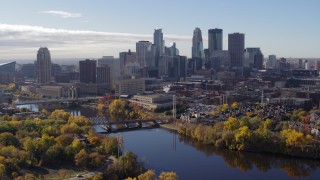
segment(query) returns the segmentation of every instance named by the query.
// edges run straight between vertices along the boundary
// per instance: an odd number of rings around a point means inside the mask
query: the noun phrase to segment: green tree
[[[12,133],[8,132],[3,132],[5,133],[1,133],[0,136],[0,144],[4,146],[10,146],[10,145],[14,146],[18,146],[19,142],[18,140]]]

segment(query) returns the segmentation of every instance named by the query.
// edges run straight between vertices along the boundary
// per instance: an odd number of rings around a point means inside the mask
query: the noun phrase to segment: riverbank
[[[177,133],[178,133],[180,126],[179,126],[175,124],[172,123],[168,124],[160,124],[160,126],[161,128],[176,132]]]
[[[213,145],[218,148],[222,148],[239,151],[248,152],[259,153],[276,154],[280,156],[288,156],[296,158],[320,159],[319,142],[307,135],[288,129],[282,130],[281,132],[273,133],[267,130],[260,129],[250,130],[247,126],[239,127],[232,129],[226,129],[226,122],[222,123],[218,123],[213,126],[207,126],[200,124],[182,124],[179,129],[178,132],[180,135],[194,139],[200,143],[204,145]]]

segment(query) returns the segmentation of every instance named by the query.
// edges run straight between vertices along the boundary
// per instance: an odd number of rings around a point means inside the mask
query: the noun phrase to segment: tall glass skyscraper
[[[36,68],[36,78],[38,83],[46,83],[50,82],[51,76],[51,58],[50,53],[47,47],[42,47],[38,50],[37,57],[37,61],[35,62]]]
[[[202,33],[200,29],[201,28],[195,28],[194,33],[193,31],[192,48],[192,58],[197,59],[197,58],[201,59],[202,63],[202,67],[204,70],[204,64],[205,66],[204,59],[204,53],[203,44]]]
[[[159,53],[159,55],[162,55],[164,53],[164,49],[165,43],[164,44],[162,29],[155,29],[154,34],[154,40],[153,44],[154,43],[156,47],[156,49]]]

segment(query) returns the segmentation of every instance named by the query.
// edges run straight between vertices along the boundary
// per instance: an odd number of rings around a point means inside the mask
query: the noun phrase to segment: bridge
[[[17,106],[18,105],[35,104],[46,104],[63,103],[68,103],[77,102],[86,101],[97,100],[101,97],[85,97],[81,98],[75,98],[77,99],[72,98],[68,98],[54,99],[45,99],[35,100],[27,101],[17,102],[13,102],[13,104]]]
[[[101,125],[102,128],[106,130],[106,133],[118,132],[122,131],[126,131],[139,129],[148,128],[154,128],[159,127],[159,124],[166,123],[166,121],[148,120],[136,120],[116,121],[109,121],[107,118],[103,117],[91,117],[93,118],[88,118],[92,123],[94,125]],[[148,126],[143,126],[143,122],[144,124],[148,124]]]

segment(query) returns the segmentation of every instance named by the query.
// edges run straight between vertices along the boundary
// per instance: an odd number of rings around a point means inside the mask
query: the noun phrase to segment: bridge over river
[[[13,102],[13,104],[17,106],[19,105],[36,104],[47,104],[64,103],[72,103],[85,102],[95,100],[97,100],[101,97],[84,97],[82,98],[70,98],[52,99],[43,99],[35,100],[25,101],[17,102]]]
[[[159,124],[167,123],[167,121],[163,120],[162,121],[149,119],[150,120],[136,120],[116,121],[111,121],[109,120],[105,117],[90,117],[92,118],[88,118],[92,123],[94,125],[99,125],[109,133],[112,132],[127,131],[131,130],[147,128],[154,128],[159,127]],[[145,124],[148,126],[143,126],[143,124]]]

